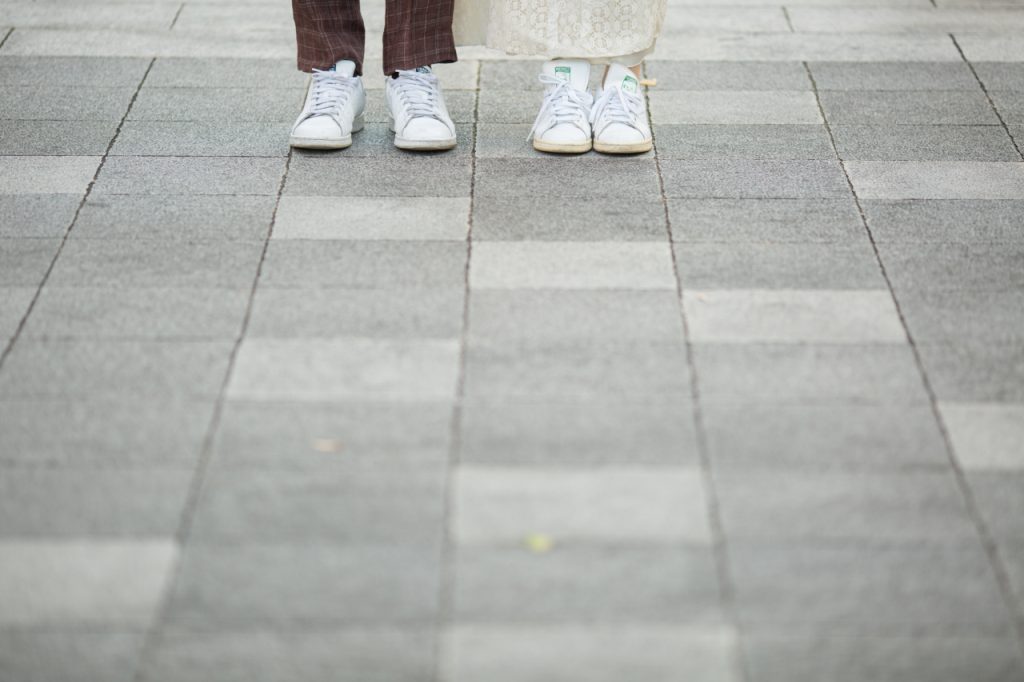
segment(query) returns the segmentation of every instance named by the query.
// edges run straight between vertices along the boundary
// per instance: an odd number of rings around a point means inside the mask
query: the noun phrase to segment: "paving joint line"
[[[791,33],[796,33],[795,27],[792,22],[791,16],[789,12],[788,7],[782,5],[781,10],[785,18],[788,28]]]
[[[714,481],[711,458],[708,447],[692,338],[683,298],[684,288],[676,255],[671,216],[653,118],[650,107],[650,92],[647,88],[644,95],[648,105],[648,124],[652,132],[654,159],[663,209],[666,233],[675,284],[679,317],[682,325],[687,366],[690,377],[690,388],[697,452],[703,487],[706,495],[706,511],[713,540],[712,547],[720,600],[728,620],[736,634],[736,661],[740,680],[751,680],[751,674],[742,634],[741,622],[725,532],[721,516],[721,507]],[[644,78],[648,76],[644,64]]]
[[[182,2],[176,12],[168,29],[169,32],[174,29],[177,22],[184,8],[186,3]]]
[[[13,27],[9,28],[1,40],[0,38],[0,48],[1,50],[8,39],[13,33],[16,29]]]
[[[974,65],[966,56],[962,48],[953,33],[948,33],[949,37],[960,56],[971,72],[984,94],[1004,131],[1008,136],[1018,155],[1024,162],[1024,151],[1014,136],[1001,113],[996,106],[993,99],[986,86],[978,74]]]
[[[803,65],[811,79],[820,114],[836,155],[836,159],[842,169],[876,259],[879,269],[888,289],[928,398],[931,411],[941,435],[948,460],[966,509],[993,572],[1011,623],[1020,653],[1024,654],[1024,615],[1017,606],[1015,594],[1006,566],[1001,557],[998,546],[983,516],[963,468],[957,456],[946,424],[938,404],[938,397],[926,370],[920,351],[912,334],[873,233],[861,200],[856,190],[837,145],[830,125],[821,103],[816,82],[807,62],[803,61]]]

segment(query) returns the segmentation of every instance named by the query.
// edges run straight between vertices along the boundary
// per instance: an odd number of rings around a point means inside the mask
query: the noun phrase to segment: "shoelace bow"
[[[600,96],[591,113],[590,123],[595,124],[603,118],[607,124],[616,123],[621,123],[635,128],[637,119],[643,112],[643,99],[641,95],[627,92],[620,87],[613,87],[605,90]]]
[[[309,113],[307,118],[319,115],[328,115],[336,118],[356,87],[356,79],[330,71],[314,69]]]
[[[546,95],[542,108],[529,134],[528,139],[532,139],[549,111],[554,122],[551,127],[559,124],[576,122],[581,115],[584,119],[588,119],[587,112],[593,101],[592,97],[589,93],[573,88],[568,81],[544,74],[539,77],[540,82],[547,86],[553,86]]]
[[[402,71],[397,79],[396,90],[401,102],[409,114],[410,118],[429,117],[440,120],[438,112],[439,94],[438,79],[436,75],[411,71]]]

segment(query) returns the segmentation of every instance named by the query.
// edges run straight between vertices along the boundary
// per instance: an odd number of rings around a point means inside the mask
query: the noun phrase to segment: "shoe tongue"
[[[590,66],[589,62],[580,60],[558,60],[545,63],[543,68],[546,75],[569,82],[574,89],[584,91],[588,90],[590,75]]]
[[[354,76],[356,66],[354,62],[350,60],[343,60],[338,62],[327,70],[329,71],[336,72],[341,76],[350,77]]]
[[[612,64],[609,69],[604,82],[604,88],[619,87],[624,91],[635,94],[639,91],[639,80],[632,70],[620,64]]]

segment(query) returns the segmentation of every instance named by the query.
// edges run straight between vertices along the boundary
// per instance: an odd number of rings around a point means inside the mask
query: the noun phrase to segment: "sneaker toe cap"
[[[590,142],[590,136],[588,132],[583,130],[578,126],[571,124],[558,124],[544,132],[540,136],[543,141],[556,144],[584,144]]]
[[[645,141],[645,135],[639,130],[631,126],[620,123],[612,123],[603,129],[599,135],[599,139],[602,143],[618,145],[622,145],[639,144]]]
[[[426,117],[413,118],[405,127],[401,136],[408,139],[423,140],[446,140],[452,138],[452,133],[448,126],[439,120]]]
[[[349,133],[343,131],[337,122],[331,117],[324,115],[318,115],[307,119],[295,126],[292,135],[296,137],[322,139],[340,139]]]

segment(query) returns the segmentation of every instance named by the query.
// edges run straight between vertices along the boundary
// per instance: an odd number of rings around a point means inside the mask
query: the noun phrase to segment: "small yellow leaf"
[[[532,534],[526,537],[526,545],[529,550],[535,553],[545,553],[551,550],[554,545],[553,539],[546,535],[542,534]]]

